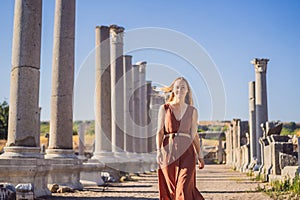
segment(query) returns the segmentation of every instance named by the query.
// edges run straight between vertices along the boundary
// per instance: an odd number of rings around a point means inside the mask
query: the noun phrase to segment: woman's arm
[[[161,105],[159,110],[158,117],[158,124],[156,138],[156,149],[159,150],[161,148],[164,135],[164,130],[165,114],[165,110],[164,105]]]
[[[196,109],[194,109],[192,117],[192,127],[193,143],[194,147],[196,151],[198,160],[199,162],[199,167],[201,170],[204,166],[204,158],[200,145],[200,141],[197,130],[198,130],[198,113]]]

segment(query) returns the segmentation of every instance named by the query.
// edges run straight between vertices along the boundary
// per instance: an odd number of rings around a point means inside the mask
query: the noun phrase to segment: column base
[[[77,157],[72,149],[46,149],[46,153],[45,158],[48,159],[63,159],[68,158],[77,159]]]
[[[16,146],[12,146],[10,147],[4,147],[4,152],[0,157],[0,159],[4,159],[19,158],[42,158],[44,157],[43,154],[40,153],[41,149],[40,147],[30,147]]]

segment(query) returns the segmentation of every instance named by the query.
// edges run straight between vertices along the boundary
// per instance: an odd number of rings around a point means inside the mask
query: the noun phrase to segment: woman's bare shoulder
[[[194,111],[193,112],[195,111],[198,112],[196,107],[192,106],[194,105],[189,105],[190,109]]]

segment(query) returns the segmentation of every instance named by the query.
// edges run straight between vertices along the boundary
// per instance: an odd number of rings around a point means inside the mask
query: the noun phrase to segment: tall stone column
[[[85,159],[85,136],[86,126],[85,122],[84,122],[80,124],[78,128],[78,134],[79,138],[78,145],[78,158],[81,159]]]
[[[112,128],[112,150],[116,156],[120,156],[120,153],[123,152],[124,146],[124,104],[123,100],[124,96],[124,85],[122,77],[124,73],[123,70],[123,40],[124,28],[116,25],[110,25],[110,33],[111,55],[111,94]]]
[[[138,89],[139,91],[140,89],[140,105],[139,103],[140,109],[140,125],[139,123],[140,129],[140,149],[142,153],[146,153],[148,148],[147,145],[148,131],[146,127],[147,125],[147,94],[146,75],[146,66],[147,62],[143,61],[144,62],[138,62],[137,65],[139,65],[139,73],[140,85]]]
[[[9,182],[15,185],[26,182],[34,184],[34,193],[35,197],[50,195],[52,194],[47,188],[47,177],[44,175],[49,173],[48,165],[40,152],[39,141],[40,123],[39,95],[40,63],[41,37],[42,7],[42,0],[15,0],[14,15],[13,41],[12,46],[12,64],[10,82],[10,90],[8,139],[4,152],[0,157],[0,182]],[[2,191],[0,196],[2,197]]]
[[[256,79],[255,84],[255,100],[256,120],[256,140],[257,144],[258,144],[259,140],[263,135],[263,131],[261,128],[261,124],[269,120],[268,119],[267,97],[266,74],[267,68],[267,64],[269,60],[270,59],[259,59],[255,58],[250,62],[254,65],[255,71],[255,75]],[[257,163],[261,163],[261,153],[260,146],[261,145],[257,145]]]
[[[258,142],[256,139],[256,121],[255,102],[255,82],[253,81],[251,82],[249,82],[249,126],[250,144],[250,158],[252,163],[256,158],[257,156],[257,148]]]
[[[132,75],[133,77],[133,98],[132,96],[133,102],[133,116],[132,114],[133,120],[133,152],[136,153],[140,153],[142,152],[140,146],[140,137],[141,132],[140,127],[140,120],[141,122],[140,115],[140,100],[141,102],[140,96],[141,98],[139,87],[141,85],[140,81],[139,72],[139,65],[133,65]]]
[[[132,116],[131,118],[132,112],[132,107],[133,109],[131,98],[133,92],[132,73],[132,56],[128,55],[123,56],[124,72],[124,152],[125,150],[128,154],[133,151],[133,131]]]
[[[147,136],[147,153],[149,153],[154,152],[156,148],[155,147],[155,141],[154,139],[156,134],[153,134],[152,129],[151,113],[150,108],[152,93],[152,83],[151,81],[147,81],[146,83],[147,93],[147,97],[146,95],[147,101],[146,99],[147,107],[146,116]]]
[[[75,0],[56,0],[54,26],[53,56],[52,71],[52,84],[51,107],[50,130],[49,146],[47,150],[47,158],[59,158],[74,157],[72,140],[73,126],[73,98],[74,70],[74,51],[75,29]]]
[[[99,159],[105,162],[105,160],[112,157],[111,127],[111,89],[110,54],[110,32],[109,27],[105,26],[97,26],[95,31],[96,35],[95,63],[96,79],[95,93],[96,97],[95,112],[95,150],[92,159]]]
[[[156,135],[158,123],[158,115],[160,106],[164,104],[165,103],[165,99],[164,95],[163,95],[158,92],[154,90],[156,89],[152,89],[151,88],[152,92],[150,103],[150,112],[152,129],[151,131],[153,136],[152,138],[153,142],[152,151],[156,151]]]
[[[37,158],[41,157],[39,143],[35,140],[40,131],[39,122],[39,90],[40,68],[41,33],[42,5],[42,0],[15,0],[14,21],[13,37],[12,52],[12,64],[10,82],[10,102],[8,132],[8,138],[6,146],[4,149],[5,153],[0,157],[32,157]]]

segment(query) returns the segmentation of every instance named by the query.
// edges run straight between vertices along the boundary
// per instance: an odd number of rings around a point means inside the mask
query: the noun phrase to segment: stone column
[[[251,81],[253,82],[249,82],[249,122],[250,148],[250,156],[251,162],[255,161],[257,156],[257,148],[258,142],[256,138],[256,122],[255,103],[255,82]]]
[[[120,156],[120,154],[124,148],[124,118],[123,120],[124,114],[124,85],[122,77],[124,73],[123,70],[123,40],[124,28],[115,25],[111,25],[110,28],[111,60],[111,94],[112,128],[112,150],[116,156]]]
[[[78,134],[79,138],[78,145],[78,156],[80,159],[84,159],[85,157],[84,152],[85,154],[85,135],[86,125],[84,122],[80,124],[78,128]]]
[[[133,91],[132,74],[132,56],[128,55],[123,56],[124,72],[124,151],[126,151],[128,155],[131,152],[133,152],[133,127],[131,114],[132,112],[132,108],[133,108],[131,99]]]
[[[139,73],[140,85],[138,89],[139,91],[140,89],[140,105],[139,103],[140,109],[140,145],[141,149],[140,149],[142,153],[146,153],[148,148],[147,147],[147,139],[148,137],[146,125],[147,123],[147,95],[146,76],[146,66],[147,62],[143,61],[145,62],[138,62],[137,65],[139,65]]]
[[[152,83],[151,81],[147,81],[146,83],[147,93],[147,97],[146,95],[147,101],[146,99],[147,107],[146,116],[147,136],[147,153],[150,153],[155,151],[156,150],[155,145],[155,140],[152,139],[154,139],[156,134],[153,134],[152,131],[152,126],[150,106],[151,102],[152,92]]]
[[[156,155],[156,135],[158,123],[158,114],[160,106],[165,103],[165,97],[158,92],[151,88],[152,94],[151,93],[150,107],[151,125],[151,130],[150,134],[152,134],[152,144],[151,148],[153,150],[149,152],[154,152]]]
[[[133,65],[132,75],[133,81],[133,124],[133,152],[136,153],[141,153],[140,146],[140,103],[140,91],[138,88],[141,84],[140,85],[139,72],[139,65]]]
[[[261,124],[266,122],[268,119],[267,97],[266,73],[267,69],[267,64],[269,60],[270,59],[255,59],[250,62],[254,65],[255,69],[255,74],[256,78],[255,85],[255,102],[256,122],[256,141],[259,142],[259,139],[263,136],[263,132],[261,128]],[[260,145],[257,145],[257,162],[261,164],[261,156]]]
[[[112,156],[111,127],[111,89],[110,56],[110,38],[109,40],[110,32],[109,27],[105,26],[97,26],[95,30],[96,36],[95,62],[96,83],[95,88],[96,101],[95,108],[95,150],[92,159],[98,159],[103,161],[104,163],[106,159],[113,157]]]
[[[238,159],[237,151],[238,145],[238,123],[239,119],[233,119],[232,122],[232,138],[233,160],[233,164],[236,168],[236,166]]]
[[[32,157],[37,158],[41,157],[40,148],[36,139],[37,134],[40,132],[39,121],[39,90],[40,68],[41,33],[42,5],[42,0],[15,0],[14,21],[13,37],[12,52],[12,64],[10,82],[10,102],[8,132],[8,138],[6,146],[4,149],[5,153],[0,157]]]
[[[218,138],[218,148],[217,155],[218,163],[221,164],[222,164],[223,160],[223,150],[222,143],[222,139],[221,135],[222,137],[221,133]]]
[[[54,27],[53,50],[52,77],[51,113],[50,124],[50,131],[49,146],[46,152],[48,158],[59,158],[74,157],[72,140],[73,126],[73,98],[74,70],[74,62],[75,18],[75,0],[56,0]]]

